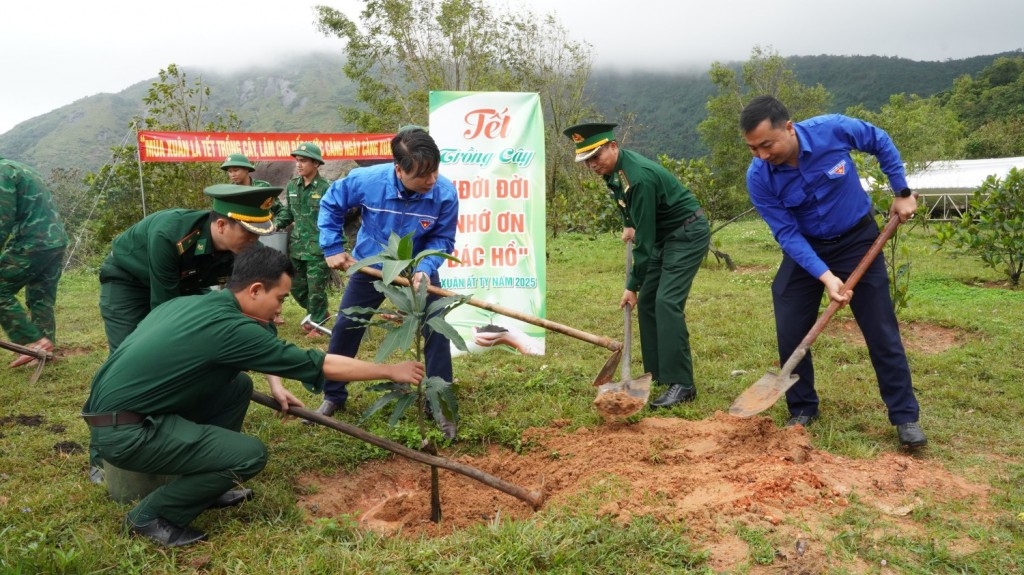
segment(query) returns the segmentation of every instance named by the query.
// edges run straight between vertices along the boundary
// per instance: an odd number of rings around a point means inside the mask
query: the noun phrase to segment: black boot
[[[649,404],[654,408],[667,408],[679,403],[693,401],[697,394],[696,387],[687,387],[681,384],[673,384],[660,396]]]
[[[145,537],[153,542],[166,547],[173,547],[189,545],[205,539],[206,533],[186,527],[178,527],[160,516],[142,525],[135,525],[127,516],[124,523],[125,530],[131,533]]]

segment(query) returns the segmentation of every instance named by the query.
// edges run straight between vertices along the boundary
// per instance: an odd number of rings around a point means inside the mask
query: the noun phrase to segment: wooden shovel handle
[[[799,363],[805,357],[808,350],[837,310],[842,306],[838,302],[832,301],[782,367],[780,375],[782,379],[788,378]],[[900,224],[899,216],[890,216],[889,221],[862,259],[843,285],[844,293],[852,290],[881,251]]]
[[[622,350],[622,343],[609,338],[592,334],[561,324],[526,314],[518,311],[485,301],[470,297],[467,304],[486,310],[568,336],[614,351]],[[463,295],[432,285],[428,287],[429,293],[443,297]],[[374,267],[364,267],[360,271],[377,279],[383,279],[382,273]],[[400,277],[395,279],[396,284],[407,286],[408,281]]]

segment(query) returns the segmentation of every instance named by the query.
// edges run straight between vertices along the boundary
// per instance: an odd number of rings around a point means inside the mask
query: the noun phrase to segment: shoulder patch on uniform
[[[179,255],[181,255],[195,244],[200,233],[198,229],[193,231],[178,241],[176,245]]]
[[[624,170],[620,169],[618,173],[622,187],[622,193],[624,194],[628,193],[630,186],[629,181]]]

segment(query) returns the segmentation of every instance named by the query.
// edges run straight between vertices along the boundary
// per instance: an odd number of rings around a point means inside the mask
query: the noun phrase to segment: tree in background
[[[582,182],[560,130],[594,114],[583,93],[592,65],[590,44],[573,40],[553,16],[538,17],[528,10],[499,11],[483,0],[375,0],[366,2],[358,21],[329,6],[317,6],[319,31],[346,41],[344,73],[357,85],[357,104],[341,106],[342,117],[363,132],[393,132],[406,123],[427,125],[430,91],[510,91],[539,93],[545,116],[546,158],[549,214],[558,222],[562,220],[567,206],[577,206]]]
[[[941,101],[960,118],[969,134],[964,145],[966,156],[972,158],[1006,157],[1024,155],[1024,57],[999,58],[990,66],[978,73],[974,80],[969,76],[962,76],[955,81],[951,90],[941,96]]]
[[[736,211],[711,215],[717,219],[727,219],[736,215],[748,207],[745,176],[752,156],[739,131],[739,116],[745,104],[758,95],[770,95],[776,97],[786,105],[794,121],[801,120],[821,114],[827,109],[830,96],[820,84],[813,87],[804,86],[797,81],[792,70],[788,69],[785,60],[776,51],[757,47],[752,50],[751,59],[742,66],[741,78],[737,78],[736,72],[726,65],[718,62],[713,63],[710,76],[719,93],[707,102],[708,117],[698,125],[698,131],[710,151],[707,161],[715,176],[716,186],[710,193],[725,197],[718,203],[724,206],[744,206]]]
[[[988,266],[1004,273],[1014,287],[1019,286],[1021,276],[1024,271],[1024,171],[1012,168],[1004,180],[992,175],[974,192],[967,210],[959,221],[951,224],[940,224],[936,234],[936,242],[939,247],[949,246],[955,254],[965,254],[977,256]]]
[[[87,174],[86,179],[92,197],[98,196],[100,217],[96,225],[95,241],[104,245],[125,229],[151,212],[172,208],[206,209],[210,204],[202,192],[205,187],[225,181],[218,163],[193,162],[147,163],[141,165],[142,186],[140,186],[140,168],[135,145],[113,147],[113,160],[95,173]],[[210,90],[200,79],[190,81],[184,71],[173,64],[159,71],[159,80],[153,83],[143,101],[148,110],[142,117],[136,116],[130,124],[140,130],[163,131],[233,131],[239,129],[241,123],[233,111],[227,110],[215,114],[209,111]]]

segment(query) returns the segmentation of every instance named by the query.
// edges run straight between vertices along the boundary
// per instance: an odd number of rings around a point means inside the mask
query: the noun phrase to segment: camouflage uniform
[[[330,277],[330,272],[319,245],[319,230],[317,224],[321,199],[330,184],[328,180],[317,174],[309,185],[305,185],[302,177],[298,176],[290,180],[286,189],[288,204],[275,203],[273,210],[275,215],[274,222],[277,229],[283,229],[289,225],[294,224],[289,237],[289,255],[296,270],[291,294],[295,299],[311,316],[314,321],[320,323],[329,317],[327,297],[327,288]]]
[[[0,325],[10,340],[21,345],[36,342],[45,337],[53,341],[55,337],[54,305],[62,269],[63,257],[68,240],[63,224],[55,208],[52,196],[37,171],[21,163],[0,158]],[[28,311],[16,300],[16,294],[25,287],[25,299]]]

